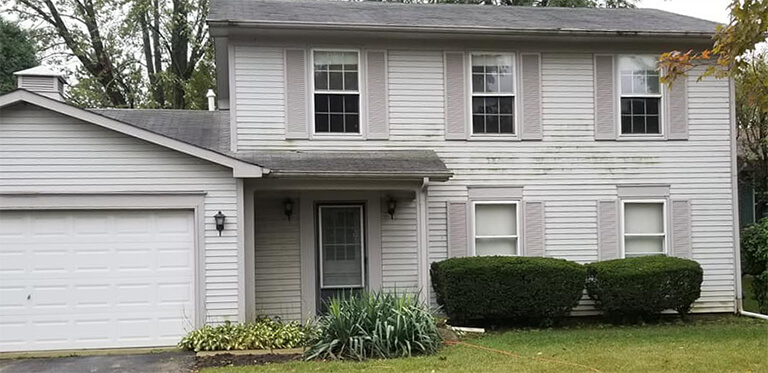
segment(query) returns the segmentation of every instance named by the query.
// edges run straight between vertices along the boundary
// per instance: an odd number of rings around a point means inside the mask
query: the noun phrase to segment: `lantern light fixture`
[[[394,219],[394,215],[396,211],[397,205],[397,201],[392,197],[390,197],[387,201],[387,212],[390,216],[393,221]]]
[[[294,202],[289,198],[288,198],[283,201],[284,213],[289,221],[291,220],[292,214],[293,216]]]
[[[220,237],[224,228],[224,225],[226,217],[221,211],[218,211],[218,213],[214,215],[215,222],[216,228],[219,233]]]

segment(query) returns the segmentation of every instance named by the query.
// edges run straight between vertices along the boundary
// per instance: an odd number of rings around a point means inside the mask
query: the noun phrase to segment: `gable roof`
[[[653,9],[614,9],[502,6],[452,4],[408,4],[367,1],[255,0],[212,0],[207,21],[212,25],[226,25],[231,24],[259,26],[313,26],[324,28],[412,29],[440,29],[451,32],[473,31],[492,31],[512,33],[626,34],[705,36],[711,38],[718,23]]]
[[[304,151],[282,150],[231,152],[229,111],[214,112],[198,110],[166,110],[108,109],[89,109],[89,111],[165,136],[169,137],[222,154],[227,154],[241,161],[259,165],[268,169],[270,175],[278,177],[357,177],[416,178],[429,177],[437,181],[446,180],[452,176],[451,172],[433,150],[334,151]]]
[[[260,177],[269,171],[257,164],[242,160],[224,152],[219,152],[213,149],[204,148],[198,145],[175,138],[163,132],[151,130],[102,115],[92,111],[81,109],[61,101],[49,98],[23,89],[18,89],[7,94],[0,96],[0,108],[21,103],[26,103],[36,106],[93,124],[129,136],[141,139],[148,142],[221,165],[232,168],[234,177]]]

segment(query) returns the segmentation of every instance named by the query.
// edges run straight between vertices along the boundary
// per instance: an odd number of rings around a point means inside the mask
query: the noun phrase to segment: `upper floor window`
[[[313,52],[314,78],[314,109],[315,133],[360,133],[360,108],[359,73],[359,56],[357,51],[325,51],[317,50]]]
[[[629,257],[664,254],[666,251],[666,246],[665,202],[661,201],[623,201],[623,238],[624,256]]]
[[[514,59],[512,54],[471,54],[472,114],[472,134],[504,134],[511,135],[515,134],[514,123],[515,91],[514,86]]]
[[[509,256],[518,255],[518,210],[516,202],[474,202],[474,247],[475,255],[480,256],[490,256],[494,255]]]
[[[630,135],[661,134],[661,89],[659,73],[656,58],[652,56],[620,56],[619,61],[620,78],[621,135]]]

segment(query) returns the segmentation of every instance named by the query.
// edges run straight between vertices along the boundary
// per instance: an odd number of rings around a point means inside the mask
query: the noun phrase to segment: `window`
[[[663,254],[666,252],[665,203],[662,201],[624,201],[623,206],[624,257],[631,257]]]
[[[364,286],[364,225],[363,221],[364,209],[362,205],[336,205],[332,206],[318,206],[319,223],[320,277],[322,289],[335,288],[358,288]]]
[[[314,89],[315,133],[335,133],[340,134],[349,133],[360,134],[359,73],[358,51],[314,51],[313,55],[314,75]]]
[[[517,255],[518,251],[518,226],[517,203],[513,202],[475,202],[474,207],[474,241],[475,255],[480,256],[490,256],[495,255],[510,256]]]
[[[619,60],[620,77],[621,131],[622,135],[630,135],[661,134],[661,90],[656,58],[651,56],[622,56]]]
[[[472,88],[472,134],[497,134],[514,135],[514,113],[515,99],[513,54],[472,54],[471,58]]]

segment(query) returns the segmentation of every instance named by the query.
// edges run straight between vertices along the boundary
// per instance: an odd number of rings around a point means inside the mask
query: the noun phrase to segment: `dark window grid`
[[[360,133],[359,118],[359,94],[334,94],[333,95],[316,93],[315,110],[315,133]],[[341,110],[334,110],[330,100],[335,96],[341,96],[345,98],[341,103]],[[350,108],[346,98],[353,98],[354,106]],[[318,101],[322,101],[322,105],[318,105]]]
[[[621,97],[621,134],[649,134],[656,135],[661,134],[660,101],[660,97],[647,97],[631,96],[631,97]]]
[[[324,92],[335,91],[345,91],[358,92],[359,88],[359,74],[358,63],[352,64],[317,64],[314,65],[315,79],[315,90]],[[330,89],[331,85],[331,79],[333,74],[340,74],[342,86],[341,89]],[[324,84],[320,82],[324,80]]]
[[[654,85],[656,89],[660,89],[661,87],[659,82],[660,76],[657,71],[649,70],[640,70],[636,71],[621,71],[622,92],[625,88],[629,88],[629,92],[628,95],[634,94],[639,95],[660,95],[660,93],[651,93],[648,89],[650,85]],[[638,79],[642,80],[644,84],[641,86],[636,86]],[[655,84],[649,83],[655,80]],[[624,87],[627,85],[628,83],[628,87]]]
[[[514,80],[512,74],[512,65],[482,65],[478,66],[472,65],[472,90],[474,93],[507,94],[512,94],[513,90]],[[502,91],[502,79],[510,79],[509,84],[510,88],[509,92]],[[495,86],[495,90],[489,90],[490,82],[494,82]],[[482,87],[477,87],[476,81],[478,77],[482,83]]]
[[[485,95],[473,95],[473,106],[472,125],[474,134],[497,134],[514,135],[514,95],[495,96]],[[511,98],[509,105],[505,105],[508,110],[502,110],[501,100],[507,98]],[[476,99],[483,99],[483,105],[475,105]],[[479,107],[481,111],[475,110]],[[495,106],[496,109],[491,109]]]

